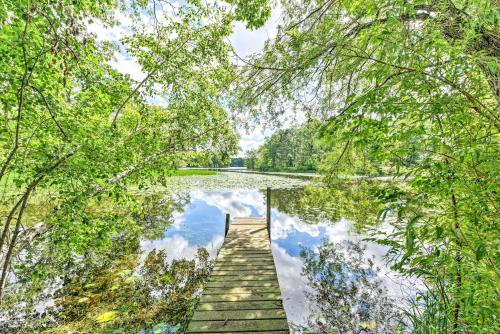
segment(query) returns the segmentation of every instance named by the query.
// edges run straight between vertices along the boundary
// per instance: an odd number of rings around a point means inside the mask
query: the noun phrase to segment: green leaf
[[[436,226],[435,230],[436,232],[436,239],[440,239],[442,237],[443,233],[444,230],[442,226]]]
[[[483,243],[481,243],[477,246],[476,251],[476,260],[479,261],[484,258],[487,253],[486,245]]]
[[[113,311],[110,311],[103,313],[95,318],[98,323],[100,323],[108,322],[114,320],[117,316],[117,312]]]
[[[421,217],[420,215],[417,215],[411,219],[407,226],[406,231],[406,248],[407,256],[409,256],[414,253],[415,247],[415,238],[416,238],[414,226],[415,224]]]

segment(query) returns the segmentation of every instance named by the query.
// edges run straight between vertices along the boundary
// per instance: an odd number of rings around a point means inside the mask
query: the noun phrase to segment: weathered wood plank
[[[227,238],[232,239],[237,238],[241,238],[244,236],[250,237],[263,238],[267,232],[263,229],[259,228],[258,229],[252,228],[242,228],[240,227],[228,233]]]
[[[280,288],[278,282],[273,280],[267,281],[226,281],[222,281],[216,280],[218,281],[211,281],[207,282],[206,287],[220,287],[224,288],[245,287],[276,287]]]
[[[226,242],[225,245],[226,247],[230,245],[257,245],[267,247],[265,246],[269,247],[269,241],[264,239],[247,240],[249,239],[247,238],[237,238],[239,239],[234,239]]]
[[[264,256],[260,257],[257,257],[245,259],[240,257],[241,258],[235,258],[225,257],[219,261],[216,262],[216,267],[223,267],[221,266],[229,267],[227,266],[244,268],[247,267],[254,268],[257,266],[262,266],[266,267],[275,268],[273,260],[268,256]],[[239,268],[234,268],[237,269]]]
[[[226,243],[226,245],[237,243],[269,243],[269,241],[264,238],[261,238],[259,237],[252,240],[248,240],[248,237],[240,237],[238,238],[232,238],[231,240],[227,240]]]
[[[271,254],[248,254],[248,256],[247,257],[241,254],[235,253],[237,254],[229,254],[219,255],[219,257],[216,263],[220,262],[219,261],[224,263],[228,262],[237,263],[252,263],[258,261],[268,261],[266,262],[272,261],[274,264],[274,261]]]
[[[268,331],[258,331],[254,333],[263,334],[289,334],[289,331],[287,330],[272,330]],[[249,333],[251,332],[239,331],[237,332],[224,332],[224,334],[236,334]],[[215,332],[196,332],[196,334],[212,334]]]
[[[254,262],[220,262],[215,265],[214,270],[216,270],[220,268],[227,268],[222,270],[239,270],[262,269],[273,269],[275,268],[274,263],[270,262],[256,261],[252,261]],[[263,268],[258,268],[258,267],[262,267]]]
[[[252,254],[254,255],[249,254],[248,257],[246,257],[240,254],[236,253],[237,254],[224,254],[220,256],[216,263],[220,262],[224,263],[228,262],[237,263],[252,263],[260,261],[265,261],[267,262],[272,261],[273,264],[275,262],[274,261],[271,254]],[[260,255],[258,256],[255,255]]]
[[[272,274],[274,275],[229,275],[217,276],[211,277],[210,281],[220,280],[229,281],[272,281],[277,280],[277,278],[276,274]]]
[[[234,258],[238,258],[245,257],[251,259],[249,258],[256,257],[266,257],[271,258],[272,254],[271,250],[260,250],[258,251],[254,249],[227,249],[225,250],[220,252],[219,255],[221,259],[223,259],[227,257]]]
[[[274,300],[272,301],[234,301],[222,302],[200,303],[197,308],[197,311],[206,311],[215,310],[213,311],[222,310],[253,310],[276,309],[283,309],[282,301],[278,300]]]
[[[200,302],[211,302],[234,301],[264,301],[277,300],[281,300],[281,293],[241,293],[239,294],[214,294],[216,295],[208,294],[203,294],[201,298]]]
[[[260,253],[267,252],[267,254],[271,254],[271,248],[267,249],[266,247],[255,247],[251,245],[228,245],[226,249],[222,252],[223,254],[232,253],[238,253],[236,252],[243,253],[247,252]]]
[[[260,244],[239,243],[241,244],[229,244],[225,247],[224,251],[238,251],[236,250],[245,251],[249,251],[262,252],[264,251],[271,252],[271,248],[265,243]]]
[[[249,269],[247,270],[242,270],[238,271],[232,270],[216,270],[212,271],[212,276],[242,276],[250,274],[257,275],[274,275],[276,274],[274,269],[268,270],[255,270]]]
[[[225,247],[232,247],[239,246],[247,248],[249,247],[253,247],[259,249],[264,249],[269,248],[269,241],[260,241],[254,240],[256,241],[251,240],[253,241],[235,241],[226,243]]]
[[[241,272],[250,271],[252,272],[256,270],[273,270],[274,272],[274,266],[268,265],[267,266],[263,265],[262,266],[256,265],[237,266],[223,265],[217,265],[213,270],[213,272],[227,271],[234,271]]]
[[[206,286],[203,292],[204,295],[213,294],[229,294],[262,293],[280,293],[280,289],[279,286],[259,287],[260,286],[240,287],[236,286],[230,287],[210,287]]]
[[[261,239],[265,237],[266,233],[267,233],[265,229],[247,229],[239,228],[232,232],[229,232],[227,236],[226,237],[230,240],[237,238],[242,238],[245,236],[250,236]]]
[[[265,218],[251,218],[235,218],[230,226],[223,245],[220,251],[214,268],[203,292],[192,319],[186,333],[276,333],[288,333],[288,327],[272,253]]]
[[[229,234],[228,235],[228,242],[233,240],[236,239],[242,239],[245,237],[249,238],[254,237],[261,240],[265,238],[265,233],[264,231],[244,230],[238,230],[233,233]]]
[[[267,247],[265,242],[261,242],[263,243],[234,243],[228,244],[226,250],[239,250],[243,251],[258,250],[271,250]]]
[[[274,264],[274,261],[267,255],[262,255],[264,256],[256,257],[243,257],[245,256],[222,257],[217,260],[217,264],[232,264],[236,265],[243,264],[264,263],[266,264],[269,263]]]
[[[272,255],[271,249],[248,249],[244,250],[232,249],[227,248],[229,249],[224,249],[219,252],[219,256],[223,257],[227,255],[231,255],[233,257],[242,256],[255,257],[261,255],[259,256],[266,255]]]
[[[245,259],[252,260],[255,258],[261,258],[272,259],[272,254],[270,250],[268,250],[264,251],[264,250],[256,252],[257,251],[251,252],[230,252],[227,250],[223,251],[221,251],[218,255],[218,260],[222,261],[237,259]]]
[[[266,320],[268,319],[261,320],[254,319],[250,320],[232,320],[210,321],[191,321],[189,328],[190,332],[208,332],[223,333],[233,331],[237,331],[243,329],[248,332],[267,330],[288,330],[288,325],[286,319],[274,319]]]
[[[232,224],[230,231],[228,231],[228,235],[233,235],[237,234],[241,231],[252,232],[256,232],[260,233],[262,232],[266,232],[266,226],[264,225],[256,225],[244,224],[246,225],[240,224]]]
[[[267,252],[267,253],[263,251],[256,251],[255,249],[249,248],[251,249],[245,248],[237,248],[235,249],[229,249],[221,253],[222,256],[232,255],[236,257],[237,255],[241,255],[245,253],[254,254],[258,254],[262,255],[271,256],[272,254],[269,249]]]
[[[249,261],[219,261],[217,262],[215,267],[213,268],[226,267],[235,267],[235,269],[241,269],[250,267],[251,268],[262,267],[266,267],[275,268],[274,263],[274,262],[262,259],[257,259],[259,260]]]
[[[252,263],[243,265],[225,264],[220,264],[220,263],[215,266],[213,270],[216,271],[238,271],[259,270],[274,270],[274,266],[272,264],[264,265],[266,264],[261,265],[255,264],[257,263]]]
[[[224,244],[223,249],[221,249],[219,253],[236,252],[240,251],[240,252],[263,253],[273,254],[271,248],[268,242],[234,242],[230,243]]]
[[[274,262],[270,256],[268,255],[263,255],[259,257],[250,257],[246,258],[241,256],[232,256],[234,257],[226,256],[222,257],[217,260],[216,264],[239,265],[245,265],[249,264],[260,263],[265,265],[270,264],[274,264]]]
[[[205,320],[216,320],[237,319],[241,320],[258,319],[287,319],[284,310],[280,309],[268,309],[266,310],[233,310],[213,311],[209,311],[199,312],[195,313],[192,319],[196,321]]]

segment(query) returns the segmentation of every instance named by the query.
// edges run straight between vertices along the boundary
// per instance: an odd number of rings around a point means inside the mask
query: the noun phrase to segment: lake
[[[216,175],[177,177],[169,178],[164,197],[159,202],[172,201],[178,203],[172,214],[172,224],[166,228],[161,237],[155,238],[142,238],[141,247],[145,254],[154,249],[165,249],[168,259],[195,258],[198,248],[202,247],[207,249],[211,257],[215,257],[224,240],[225,214],[229,213],[231,217],[265,217],[265,190],[267,186],[272,188],[271,232],[272,248],[285,309],[289,322],[293,323],[298,329],[308,327],[313,321],[314,315],[324,308],[323,303],[329,303],[328,297],[318,295],[322,294],[320,285],[311,284],[311,277],[328,284],[336,285],[340,276],[347,278],[341,283],[352,289],[354,281],[366,286],[356,286],[346,298],[353,298],[353,291],[381,289],[385,299],[402,302],[415,293],[415,282],[410,282],[401,277],[389,268],[384,258],[388,249],[373,242],[363,241],[369,234],[361,229],[356,222],[341,216],[333,221],[322,208],[309,205],[301,205],[306,198],[305,188],[320,186],[319,181],[278,176],[220,172]],[[318,258],[321,249],[327,249],[326,243],[336,246],[336,251],[343,253],[346,257],[345,263],[341,263],[339,272],[332,276],[304,271],[306,258],[313,261]],[[361,271],[352,269],[354,265],[363,267],[365,259],[372,266]],[[365,305],[366,310],[380,309],[387,305]],[[376,303],[380,295],[366,297],[366,302]],[[352,244],[358,245],[357,253],[353,253]],[[366,277],[358,278],[360,272],[364,272]],[[369,319],[368,325],[377,320]],[[383,315],[379,321],[387,321]],[[378,229],[388,228],[383,224]]]
[[[387,264],[388,248],[368,239],[381,232],[392,231],[394,218],[390,212],[381,220],[380,211],[384,205],[372,193],[374,186],[379,190],[392,185],[378,181],[350,180],[326,186],[320,178],[311,178],[229,172],[219,172],[214,175],[171,176],[166,178],[161,186],[131,187],[133,201],[122,206],[112,203],[107,199],[90,201],[88,213],[92,220],[60,220],[78,228],[98,227],[93,237],[86,241],[86,248],[78,249],[79,239],[73,240],[70,234],[61,240],[56,226],[40,240],[31,244],[22,254],[25,261],[10,282],[10,290],[0,315],[0,332],[14,333],[21,328],[45,329],[56,328],[64,332],[81,332],[94,329],[103,333],[177,333],[183,331],[195,306],[192,296],[203,292],[199,288],[209,273],[210,261],[200,259],[200,251],[206,250],[210,259],[214,260],[224,241],[225,217],[264,217],[266,212],[266,188],[271,187],[271,246],[286,314],[293,333],[406,333],[412,331],[401,310],[415,295],[421,284],[401,276]],[[61,251],[54,252],[49,246],[52,237]],[[145,311],[157,312],[147,318],[140,318]]]

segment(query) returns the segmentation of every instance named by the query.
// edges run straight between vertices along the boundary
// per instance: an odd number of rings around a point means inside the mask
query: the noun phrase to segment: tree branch
[[[29,86],[33,89],[33,90],[39,94],[42,99],[42,100],[52,119],[60,131],[66,139],[68,138],[64,130],[57,120],[49,105],[47,100],[44,95],[39,89],[32,85]]]

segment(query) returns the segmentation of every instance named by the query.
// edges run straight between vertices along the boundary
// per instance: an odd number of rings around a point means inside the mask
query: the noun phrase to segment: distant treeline
[[[219,155],[213,154],[208,157],[201,155],[192,159],[186,166],[178,166],[181,167],[192,167],[215,168],[240,167],[245,167],[245,159],[242,157],[235,157],[231,158],[227,157],[222,157]]]
[[[316,121],[310,121],[305,124],[278,131],[266,139],[265,143],[257,149],[248,151],[245,160],[245,166],[250,169],[256,169],[266,171],[314,171],[318,170],[319,164],[324,153],[316,139],[320,123]]]
[[[335,170],[347,174],[378,176],[394,174],[397,170],[394,166],[398,165],[404,169],[414,164],[417,158],[414,154],[404,157],[398,157],[399,161],[381,162],[373,153],[373,147],[364,143],[353,142],[348,146],[343,145],[341,139],[345,134],[341,131],[331,134],[328,125],[314,119],[307,122],[284,130],[279,130],[266,139],[265,143],[256,149],[247,151],[244,160],[244,165],[249,169],[265,171],[314,172],[323,172],[328,174]],[[328,136],[323,135],[330,132]],[[343,159],[339,160],[340,155]]]
[[[378,145],[363,141],[351,141],[348,146],[344,142],[344,137],[349,134],[349,129],[332,130],[327,123],[311,119],[305,123],[285,129],[278,130],[266,139],[263,145],[255,149],[247,151],[244,157],[231,157],[226,154],[202,153],[195,156],[190,156],[190,161],[177,167],[204,167],[209,168],[246,167],[251,170],[282,172],[320,172],[326,174],[338,173],[353,175],[382,176],[403,173],[425,157],[419,156],[416,152],[399,156],[395,154],[389,159],[382,162],[376,153]],[[410,137],[407,146],[411,147],[413,141]]]

